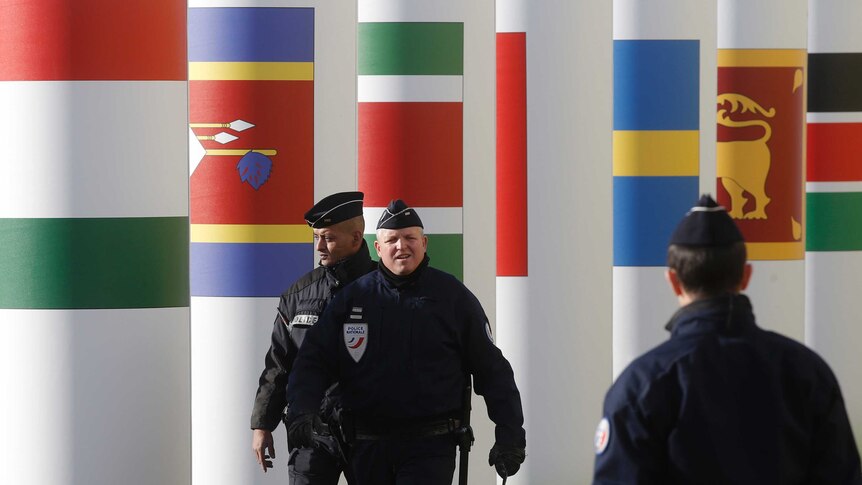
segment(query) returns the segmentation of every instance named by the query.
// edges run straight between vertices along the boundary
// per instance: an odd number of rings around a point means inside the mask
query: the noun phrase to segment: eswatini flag
[[[359,189],[365,192],[366,220],[371,223],[367,232],[373,232],[377,218],[392,198],[401,198],[420,213],[428,237],[432,265],[463,278],[463,52],[464,30],[461,22],[360,22],[358,26],[358,125]]]
[[[191,270],[191,292],[193,296],[276,296],[313,265],[311,234],[301,215],[313,204],[313,44],[314,10],[310,8],[189,8],[189,71]]]

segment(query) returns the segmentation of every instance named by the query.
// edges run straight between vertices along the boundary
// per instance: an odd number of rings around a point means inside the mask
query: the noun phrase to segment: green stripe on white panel
[[[188,215],[187,122],[187,86],[185,82],[101,82],[0,82],[0,131],[3,135],[3,175],[0,179],[0,217],[119,217],[184,216]]]
[[[187,217],[152,217],[148,218],[0,219],[0,308],[60,309],[181,307],[189,305],[188,252],[189,229]]]

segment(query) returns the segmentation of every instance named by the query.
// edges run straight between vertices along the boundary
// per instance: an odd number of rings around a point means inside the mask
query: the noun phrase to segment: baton
[[[457,431],[459,435],[459,485],[467,485],[467,477],[469,457],[469,452],[474,440],[470,423],[472,387],[470,375],[467,375],[466,385],[464,391],[462,400],[463,406],[463,414],[461,423],[461,427]]]
[[[504,464],[498,463],[495,466],[497,473],[502,477],[503,481],[502,480],[502,485],[506,485],[507,479],[508,478],[507,471]]]

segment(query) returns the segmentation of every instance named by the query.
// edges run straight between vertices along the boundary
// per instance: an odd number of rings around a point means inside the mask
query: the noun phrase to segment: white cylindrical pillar
[[[702,178],[714,173],[715,132],[712,111],[715,89],[715,30],[716,8],[714,1],[692,3],[684,0],[667,0],[646,3],[634,0],[614,0],[614,148],[613,159],[614,181],[614,227],[613,376],[617,375],[636,357],[667,338],[664,325],[679,305],[665,280],[667,245],[674,227],[696,201],[703,187]]]
[[[0,132],[4,143],[0,189],[0,426],[0,483],[67,484],[71,483],[190,484],[190,433],[187,150],[186,11],[185,3],[169,0],[116,2],[80,1],[4,2],[0,9]]]
[[[275,457],[274,468],[264,475],[251,452],[250,416],[281,293],[315,265],[311,231],[302,216],[322,196],[355,188],[354,153],[354,68],[355,8],[323,2],[288,0],[190,1],[188,12],[189,34],[189,98],[190,175],[192,350],[192,468],[194,484],[243,484],[287,483],[288,447],[283,425],[274,432]]]
[[[611,97],[612,76],[611,3],[602,1],[571,2],[498,0],[497,5],[497,303],[497,343],[512,363],[523,399],[527,434],[527,461],[508,484],[559,483],[587,483],[591,477],[593,451],[591,445],[603,395],[611,381],[612,174],[610,165],[612,140]]]
[[[862,283],[862,159],[862,34],[857,24],[862,15],[862,4],[851,0],[837,1],[812,0],[809,4],[809,26],[807,142],[806,255],[805,342],[824,357],[838,377],[857,442],[862,441],[862,360],[857,349],[862,338],[862,321],[858,309],[858,289]]]

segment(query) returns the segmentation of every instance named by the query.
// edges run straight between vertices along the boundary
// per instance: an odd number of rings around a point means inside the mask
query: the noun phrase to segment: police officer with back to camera
[[[392,200],[378,222],[375,247],[380,258],[377,270],[357,280],[334,298],[315,327],[309,332],[295,364],[288,387],[289,411],[288,438],[309,444],[316,427],[316,405],[332,380],[339,381],[344,408],[351,418],[341,423],[350,444],[350,462],[357,485],[451,485],[455,466],[455,446],[462,413],[462,393],[472,374],[477,394],[484,396],[490,418],[496,425],[496,440],[488,460],[503,475],[513,475],[524,461],[526,444],[521,402],[511,366],[493,342],[488,321],[477,298],[454,276],[428,266],[427,241],[419,215],[401,200]]]
[[[300,278],[281,296],[272,334],[271,346],[265,358],[265,368],[260,378],[251,419],[253,434],[253,450],[265,473],[275,455],[272,433],[284,415],[288,377],[306,333],[317,321],[332,296],[349,283],[376,268],[364,239],[363,192],[343,192],[324,197],[303,216],[313,231],[316,250],[320,257],[320,266]],[[289,482],[294,485],[336,485],[345,466],[342,453],[333,437],[322,431],[314,447],[299,447],[290,441]],[[324,423],[338,407],[339,393],[336,385],[320,395],[314,411],[320,412]],[[344,476],[353,483],[347,469]]]
[[[757,326],[749,298],[741,294],[752,276],[742,235],[726,210],[704,195],[674,230],[668,250],[667,279],[681,306],[666,325],[671,338],[630,363],[605,396],[604,415],[596,430],[594,484],[659,484],[862,484],[860,460],[838,383],[829,366],[814,352],[798,342]]]

